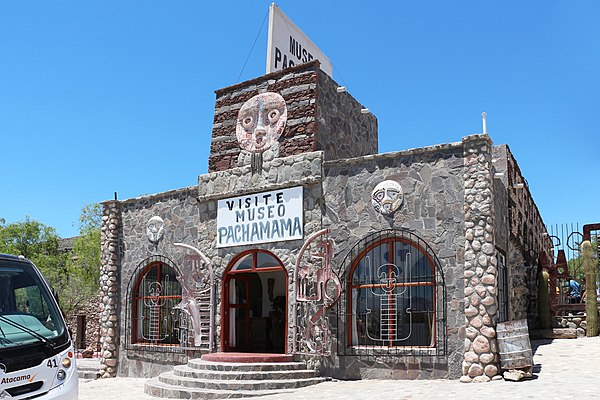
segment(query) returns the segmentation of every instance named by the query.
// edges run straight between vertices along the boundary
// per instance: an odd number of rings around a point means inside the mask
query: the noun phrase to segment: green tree
[[[31,260],[38,266],[46,278],[53,287],[67,275],[67,263],[68,255],[61,253],[58,249],[59,238],[54,228],[47,226],[40,222],[31,219],[27,216],[25,220],[7,225],[4,220],[0,220],[0,252],[17,255],[22,255]]]
[[[70,315],[81,305],[97,294],[99,285],[100,257],[100,241],[101,209],[100,205],[95,204],[83,206],[80,218],[80,236],[75,239],[74,248],[72,252],[61,253],[58,248],[59,238],[54,228],[45,225],[28,217],[23,221],[10,224],[6,224],[4,220],[0,218],[0,252],[24,256],[34,262],[50,284],[58,293],[61,308],[65,314]]]
[[[85,285],[85,292],[90,295],[96,293],[99,288],[99,282],[101,251],[100,241],[101,237],[101,222],[102,212],[100,204],[91,204],[83,207],[80,217],[80,235],[75,241],[74,245],[73,270],[73,275],[79,277]]]
[[[101,207],[97,204],[83,206],[80,216],[80,235],[75,239],[73,251],[70,255],[70,261],[67,266],[67,279],[60,282],[61,286],[59,292],[61,300],[61,306],[64,312],[69,316],[76,312],[81,305],[85,304],[98,293],[99,285],[100,261],[100,243]]]
[[[101,228],[102,222],[102,206],[99,204],[88,204],[83,207],[81,211],[80,218],[80,234],[84,234],[90,231],[97,230],[98,232]]]

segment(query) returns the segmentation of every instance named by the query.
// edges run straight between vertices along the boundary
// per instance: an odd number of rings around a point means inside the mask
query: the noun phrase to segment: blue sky
[[[216,89],[265,74],[267,27],[266,22],[244,69],[238,79],[271,1],[27,1],[5,0],[0,2],[0,140],[2,175],[0,194],[0,217],[11,223],[29,216],[55,228],[62,237],[77,235],[79,211],[84,205],[111,199],[115,190],[121,199],[194,185],[199,174],[206,173]],[[481,132],[481,112],[488,113],[488,133],[496,144],[507,143],[515,155],[546,223],[600,223],[600,144],[598,128],[600,96],[600,3],[596,1],[315,1],[280,1],[278,5],[328,56],[334,65],[334,78],[379,118],[380,153],[460,140],[462,136]]]

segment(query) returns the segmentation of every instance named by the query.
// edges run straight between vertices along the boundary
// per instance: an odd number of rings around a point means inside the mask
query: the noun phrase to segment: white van
[[[61,312],[47,282],[32,262],[22,257],[0,254],[0,399],[11,399],[70,400],[78,398],[78,381],[73,343]]]

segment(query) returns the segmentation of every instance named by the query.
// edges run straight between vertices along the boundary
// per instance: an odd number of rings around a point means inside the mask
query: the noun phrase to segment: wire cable
[[[252,53],[258,39],[261,33],[264,26],[265,22],[266,19],[269,14],[269,10],[268,9],[265,15],[261,24],[261,26],[248,55],[244,63],[236,82],[239,82],[240,79],[249,59]]]

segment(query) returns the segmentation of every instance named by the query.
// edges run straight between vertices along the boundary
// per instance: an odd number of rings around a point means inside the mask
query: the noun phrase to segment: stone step
[[[188,399],[212,399],[235,398],[254,397],[271,395],[276,394],[293,393],[295,389],[265,390],[254,390],[250,391],[236,390],[216,390],[197,388],[187,388],[179,386],[170,385],[159,381],[156,377],[145,383],[144,392],[150,396],[163,398]]]
[[[188,367],[200,370],[225,371],[280,371],[301,370],[306,368],[305,364],[301,362],[264,363],[231,363],[219,362],[205,361],[201,359],[189,359],[187,365]]]
[[[237,391],[277,390],[284,389],[295,389],[312,385],[325,381],[325,378],[318,377],[297,379],[254,380],[226,380],[204,379],[192,378],[176,375],[171,371],[159,375],[158,380],[165,384],[187,388],[198,388],[214,390]]]
[[[319,377],[318,372],[314,370],[301,369],[285,370],[271,370],[267,371],[257,370],[248,371],[232,370],[225,371],[205,369],[207,370],[192,368],[186,365],[180,365],[174,367],[173,373],[177,376],[181,376],[189,378],[204,379],[229,380],[262,380],[285,379],[301,379]]]
[[[100,375],[98,371],[99,370],[83,370],[79,369],[77,370],[78,378],[80,379],[93,380],[98,379]]]
[[[205,361],[225,363],[280,363],[298,361],[294,359],[294,355],[277,353],[259,353],[251,352],[253,353],[243,352],[217,352],[213,353],[203,354],[200,358]]]
[[[77,359],[76,364],[78,376],[81,379],[89,379],[91,380],[99,378],[99,374],[100,364],[99,359],[95,359]]]

